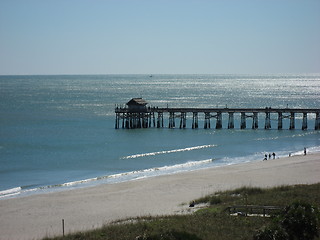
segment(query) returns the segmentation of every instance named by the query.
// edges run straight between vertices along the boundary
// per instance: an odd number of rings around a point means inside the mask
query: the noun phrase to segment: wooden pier
[[[211,129],[211,119],[215,119],[215,129],[222,129],[222,123],[223,115],[227,115],[228,119],[228,129],[235,129],[234,119],[236,114],[240,115],[240,129],[247,129],[247,119],[252,118],[252,129],[258,129],[259,126],[258,115],[264,114],[264,129],[271,129],[271,114],[277,116],[277,126],[279,130],[283,128],[283,119],[289,119],[289,129],[291,130],[296,128],[295,123],[296,114],[302,115],[302,123],[301,130],[308,130],[308,114],[315,114],[315,121],[314,130],[320,130],[320,109],[308,109],[286,108],[273,108],[269,107],[263,108],[170,108],[146,107],[147,103],[142,98],[133,98],[124,108],[118,107],[115,108],[116,119],[115,124],[115,129],[122,128],[130,129],[141,128],[147,128],[151,127],[162,128],[164,127],[164,115],[168,115],[168,128],[174,128],[178,127],[182,129],[187,128],[187,115],[192,116],[192,120],[191,127],[196,130],[199,126],[199,115],[204,116],[204,123],[203,127],[206,129]],[[179,125],[176,124],[178,118]]]

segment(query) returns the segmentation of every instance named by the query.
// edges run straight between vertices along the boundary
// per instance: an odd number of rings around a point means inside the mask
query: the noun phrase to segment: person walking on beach
[[[275,159],[276,154],[274,152],[272,153],[273,159]]]
[[[267,154],[265,154],[265,156],[264,160],[267,160]]]
[[[307,153],[307,151],[305,147],[304,149],[304,155],[308,154]]]

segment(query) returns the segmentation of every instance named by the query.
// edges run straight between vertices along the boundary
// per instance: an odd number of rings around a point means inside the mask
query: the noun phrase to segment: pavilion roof
[[[130,105],[135,105],[144,106],[148,104],[144,99],[140,98],[133,98],[127,103],[128,107]]]

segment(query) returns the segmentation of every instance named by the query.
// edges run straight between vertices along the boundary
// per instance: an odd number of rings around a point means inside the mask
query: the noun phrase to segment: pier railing
[[[176,119],[180,119],[179,124],[179,128],[186,128],[187,124],[187,114],[192,115],[192,122],[191,126],[194,130],[199,127],[199,116],[200,114],[204,115],[204,128],[206,129],[211,128],[211,123],[210,119],[216,119],[215,129],[222,129],[222,116],[228,113],[228,129],[232,129],[235,127],[234,120],[234,114],[240,114],[240,129],[246,129],[247,127],[246,119],[252,118],[252,129],[257,129],[259,126],[258,115],[264,114],[265,118],[264,125],[264,129],[271,129],[271,114],[277,114],[278,129],[283,129],[283,119],[289,119],[289,129],[295,129],[295,119],[297,114],[302,114],[302,124],[301,129],[304,130],[308,129],[308,114],[315,114],[315,121],[314,130],[320,130],[320,109],[276,108],[197,108],[169,108],[147,107],[140,109],[120,108],[116,106],[115,111],[116,117],[115,128],[125,128],[129,129],[138,128],[147,128],[151,127],[162,128],[164,127],[164,114],[168,115],[168,128],[173,128],[178,127],[178,124],[176,127]]]

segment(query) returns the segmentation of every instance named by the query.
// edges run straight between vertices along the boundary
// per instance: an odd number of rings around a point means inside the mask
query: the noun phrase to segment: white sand
[[[228,166],[152,178],[114,184],[107,184],[94,187],[12,199],[0,200],[0,239],[37,239],[48,236],[62,235],[62,219],[65,219],[65,232],[81,231],[98,227],[111,221],[135,216],[171,214],[185,210],[188,203],[192,200],[220,190],[227,190],[244,186],[252,186],[267,187],[292,184],[310,184],[320,182],[320,153],[306,156],[300,156]]]

